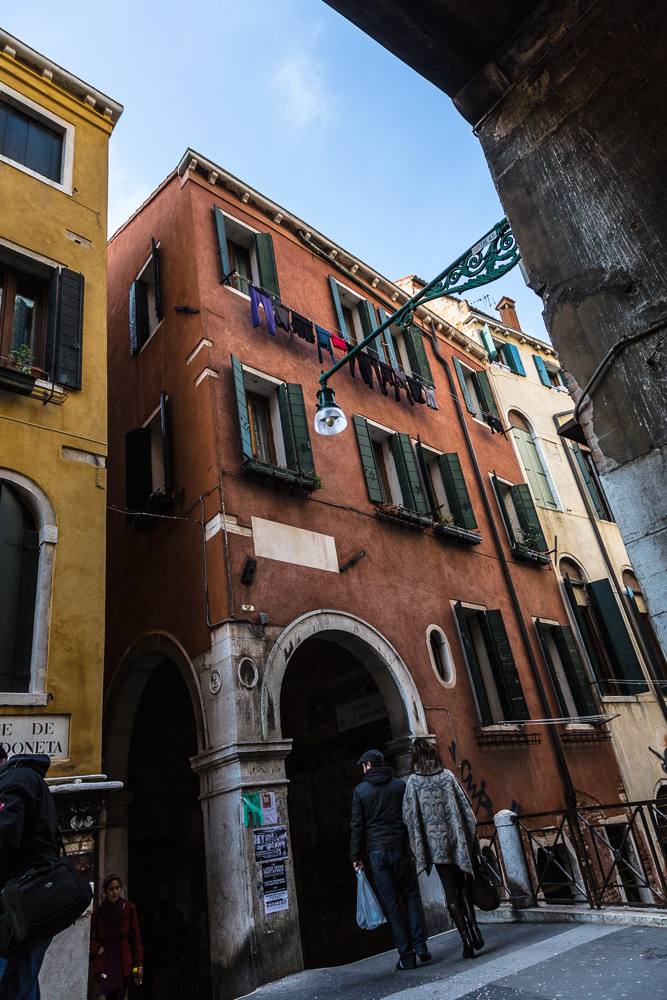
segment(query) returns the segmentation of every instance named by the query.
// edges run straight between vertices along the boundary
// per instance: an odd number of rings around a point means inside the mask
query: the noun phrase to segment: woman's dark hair
[[[112,875],[107,876],[103,883],[103,889],[105,892],[113,881],[117,881],[122,889],[122,881],[119,875],[112,874]]]
[[[428,770],[428,765],[435,763],[440,769],[444,766],[441,758],[435,746],[427,739],[422,737],[414,738],[411,753],[411,768],[412,772],[420,772]]]

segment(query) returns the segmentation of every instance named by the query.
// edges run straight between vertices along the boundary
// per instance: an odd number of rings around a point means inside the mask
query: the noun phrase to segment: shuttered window
[[[498,354],[498,350],[493,340],[488,324],[486,323],[480,332],[480,337],[484,346],[487,351],[490,360],[496,359]]]
[[[509,492],[524,536],[524,542],[528,547],[540,552],[548,552],[548,547],[530,491],[527,484],[512,485]]]
[[[63,135],[19,111],[15,107],[0,101],[0,154],[57,183],[61,183],[62,163]]]
[[[506,363],[514,373],[525,377],[526,373],[522,362],[518,348],[512,344],[508,343],[503,345],[502,352],[503,357]]]
[[[462,366],[456,357],[454,357],[453,362],[463,397],[466,408],[472,415],[477,415],[477,410],[473,404],[467,384]]]
[[[427,513],[429,509],[420,478],[416,460],[411,441],[406,433],[392,434],[391,443],[392,453],[399,480],[404,506],[419,513]]]
[[[459,601],[454,608],[483,726],[500,721],[524,721],[530,718],[518,672],[500,610],[476,611],[466,610]],[[487,654],[488,666],[481,664],[475,641],[476,630]],[[492,704],[496,703],[501,718],[493,718]],[[488,685],[492,685],[493,691],[488,691]]]
[[[618,684],[624,694],[636,694],[647,690],[647,685],[629,633],[627,629],[609,580],[606,578],[586,584],[586,591],[597,623],[605,641],[605,650],[614,668],[615,677],[619,681],[629,681],[626,685]]]
[[[451,513],[456,524],[465,529],[472,529],[477,528],[477,524],[465,481],[459,458],[457,453],[447,453],[438,457],[438,462]]]
[[[254,233],[253,238],[260,286],[267,292],[279,300],[280,294],[272,236],[267,233]]]
[[[358,442],[363,471],[370,501],[374,503],[381,503],[385,501],[380,481],[380,474],[376,464],[374,452],[366,420],[358,415],[353,415],[353,422]]]
[[[39,538],[34,521],[13,486],[4,481],[0,484],[0,692],[28,692],[30,688],[32,650],[40,549]]]
[[[480,404],[483,414],[490,414],[499,419],[499,412],[496,405],[488,373],[485,371],[478,371],[472,373],[471,377],[475,386]]]
[[[386,328],[384,332],[384,341],[386,345],[386,351],[389,362],[394,369],[399,369],[399,362],[396,353],[394,342],[391,333],[391,328]],[[383,324],[387,321],[388,317],[384,309],[378,306],[378,313],[381,326]]]
[[[358,309],[364,338],[369,337],[378,326],[378,324],[374,307],[368,300],[362,299],[359,303]],[[382,348],[380,337],[379,336],[367,344],[365,351],[372,357],[384,360],[384,354]]]
[[[332,275],[328,275],[328,280],[332,296],[340,336],[348,343],[349,339],[337,284],[335,279]]]
[[[597,714],[597,707],[591,689],[591,685],[580,657],[571,628],[567,626],[546,624],[537,619],[536,626],[542,649],[553,680],[561,711],[564,717],[568,717],[570,713],[562,682],[552,655],[549,643],[550,637],[557,653],[563,681],[567,685],[577,716],[591,716]]]
[[[159,251],[154,238],[151,238],[151,257],[129,289],[129,322],[131,355],[136,355],[147,341],[163,317],[160,275]]]
[[[533,360],[541,382],[544,385],[548,387],[552,385],[547,368],[541,356],[533,355]]]
[[[471,414],[479,418],[486,414],[490,414],[500,419],[489,377],[487,371],[473,371],[462,365],[455,356],[453,362],[466,407]]]
[[[412,374],[428,385],[433,386],[434,382],[421,330],[415,326],[411,326],[404,332],[404,342]]]
[[[535,499],[538,504],[551,509],[558,509],[539,453],[535,442],[531,434],[521,428],[513,426],[511,431]]]
[[[65,268],[57,268],[52,274],[49,285],[45,357],[45,369],[54,381],[71,389],[80,389],[82,385],[83,329],[84,294],[84,276]]]
[[[597,480],[597,476],[592,465],[592,459],[589,452],[583,452],[577,443],[573,441],[572,448],[576,462],[598,517],[603,520],[615,521],[601,486]]]

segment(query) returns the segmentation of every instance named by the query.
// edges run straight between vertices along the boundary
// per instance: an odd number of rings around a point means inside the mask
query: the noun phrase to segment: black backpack
[[[62,855],[56,860],[29,869],[20,876],[8,881],[0,894],[0,956],[7,958],[30,949],[37,944],[48,940],[74,923],[85,911],[91,902],[93,893],[90,884],[79,875],[71,858]]]

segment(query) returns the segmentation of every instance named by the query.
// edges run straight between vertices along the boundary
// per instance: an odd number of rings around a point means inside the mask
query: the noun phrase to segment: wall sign
[[[53,760],[62,760],[69,758],[69,745],[70,715],[34,715],[12,716],[2,715],[0,719],[0,742],[10,758],[18,754],[46,754]]]
[[[336,707],[337,725],[339,732],[362,726],[377,719],[386,718],[388,713],[381,694],[377,692],[362,699]]]
[[[264,913],[269,913],[289,909],[286,873],[284,859],[262,863],[262,879],[264,894]]]
[[[286,825],[264,826],[253,829],[255,861],[260,862],[282,859],[288,857]]]

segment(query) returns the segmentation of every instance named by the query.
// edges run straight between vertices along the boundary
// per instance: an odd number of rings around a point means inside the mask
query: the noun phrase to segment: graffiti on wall
[[[486,782],[482,779],[479,783],[479,789],[473,778],[472,767],[468,759],[462,759],[459,765],[461,783],[466,790],[471,800],[476,817],[482,809],[484,813],[481,818],[485,821],[491,821],[493,817],[493,804],[486,790]],[[449,751],[453,762],[456,763],[457,755],[457,747],[454,739],[449,746]]]

